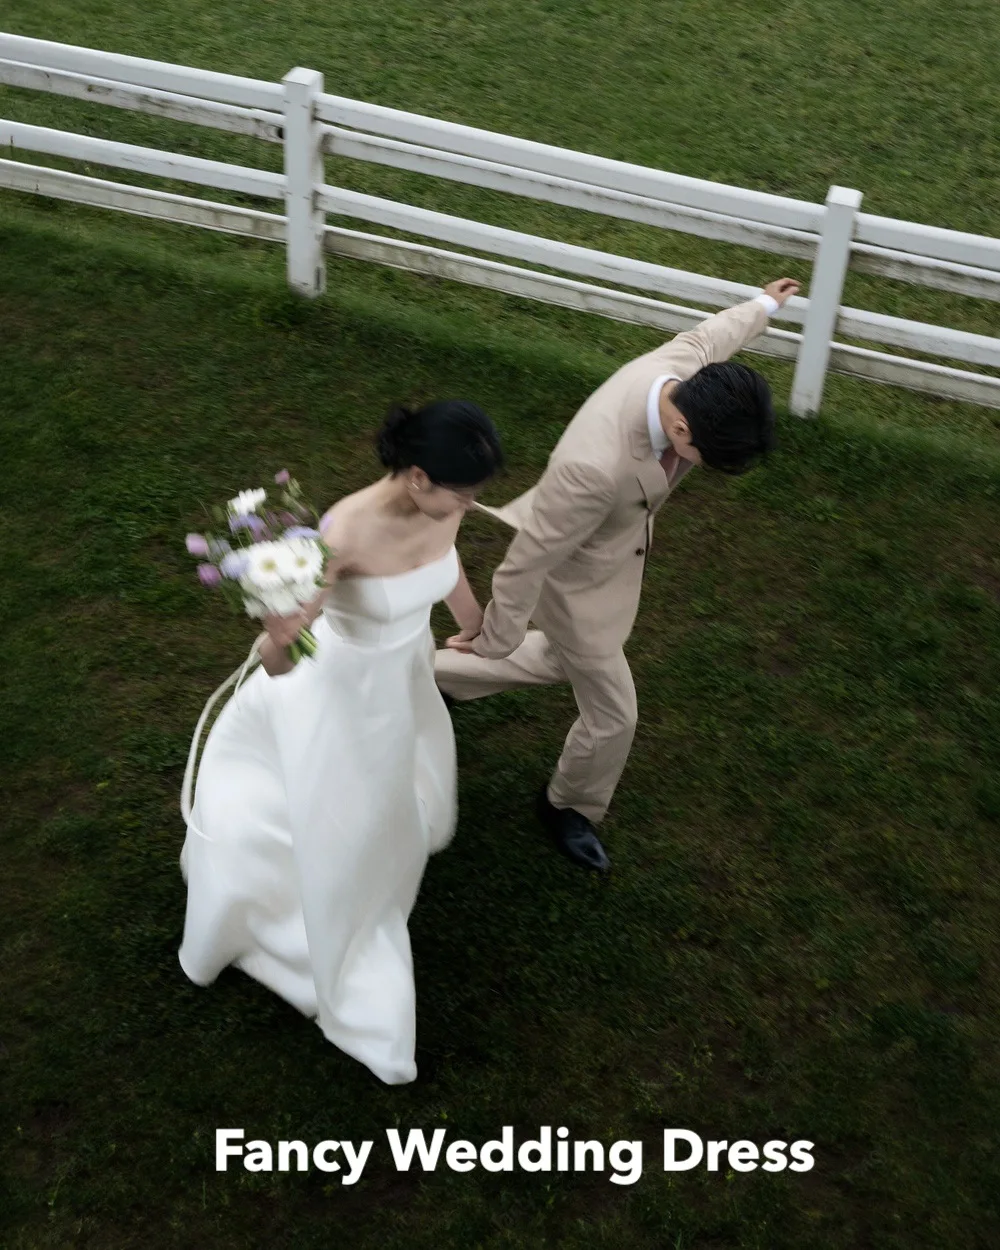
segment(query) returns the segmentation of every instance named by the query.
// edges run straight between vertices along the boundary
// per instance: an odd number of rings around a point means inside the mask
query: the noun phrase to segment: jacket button
[[[638,548],[635,552],[636,556],[642,556],[644,553],[644,549],[642,548]]]

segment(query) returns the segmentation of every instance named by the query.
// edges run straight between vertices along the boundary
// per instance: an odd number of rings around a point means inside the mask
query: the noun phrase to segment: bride
[[[232,963],[317,1021],[326,1038],[391,1084],[415,1079],[415,992],[407,922],[428,856],[451,840],[456,818],[456,762],[451,720],[435,684],[430,607],[444,598],[461,631],[478,632],[483,617],[454,546],[459,525],[479,489],[503,464],[499,440],[490,419],[471,402],[440,400],[412,413],[398,408],[387,418],[375,442],[387,476],[332,506],[320,524],[331,552],[326,589],[297,617],[266,617],[258,667],[227,703],[208,735],[191,806],[189,774],[185,785],[190,816],[180,864],[189,895],[179,963],[193,983],[207,985]],[[284,652],[304,624],[311,624],[319,647],[314,658],[293,665]],[[196,731],[188,774],[197,751]]]

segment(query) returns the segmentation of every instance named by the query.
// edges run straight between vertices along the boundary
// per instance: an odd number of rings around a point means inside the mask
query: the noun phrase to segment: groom
[[[500,509],[481,508],[517,531],[492,581],[493,596],[477,628],[465,629],[436,654],[436,680],[448,700],[463,701],[506,690],[569,681],[580,713],[568,736],[553,776],[537,797],[537,811],[561,850],[579,865],[601,871],[611,866],[595,830],[605,814],[628,757],[637,721],[635,688],[623,650],[637,612],[655,514],[694,464],[734,474],[746,471],[774,445],[774,411],[765,378],[743,365],[723,362],[765,331],[768,317],[799,289],[797,281],[779,278],[754,299],[717,314],[621,368],[586,401],[564,431],[537,486]]]

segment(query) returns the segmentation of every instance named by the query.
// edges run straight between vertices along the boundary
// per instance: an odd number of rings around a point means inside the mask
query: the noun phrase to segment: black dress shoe
[[[573,808],[557,809],[548,799],[546,783],[539,792],[536,802],[536,810],[539,818],[553,837],[557,846],[567,857],[580,866],[601,872],[610,870],[610,861],[595,832],[593,824]]]

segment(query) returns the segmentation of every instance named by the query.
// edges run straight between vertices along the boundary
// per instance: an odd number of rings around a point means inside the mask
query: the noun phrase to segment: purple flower
[[[213,586],[218,584],[222,580],[222,576],[218,568],[211,564],[207,563],[200,563],[197,567],[197,573],[200,581],[207,586]]]
[[[200,556],[209,554],[209,545],[205,537],[199,534],[189,533],[186,537],[186,547],[188,552],[193,555]]]
[[[287,469],[283,469],[275,475],[274,480],[276,484],[287,484],[290,480],[290,474]]]
[[[231,517],[229,521],[229,529],[234,533],[241,529],[249,529],[257,539],[264,534],[265,528],[263,521],[255,515],[251,514],[248,515]]]
[[[221,562],[221,575],[229,579],[238,580],[242,574],[248,562],[248,557],[244,551],[232,551],[225,556]]]
[[[321,536],[318,530],[304,526],[294,526],[285,530],[282,536],[285,539],[301,538],[306,539],[317,539]]]

